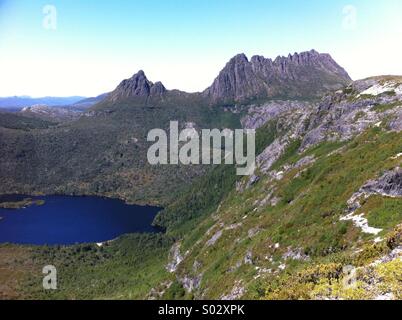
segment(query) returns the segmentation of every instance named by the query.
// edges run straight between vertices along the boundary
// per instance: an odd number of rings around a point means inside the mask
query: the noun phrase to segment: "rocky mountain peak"
[[[286,57],[280,56],[274,60],[257,55],[252,57],[249,61],[245,54],[238,54],[229,61],[210,87],[204,91],[204,95],[208,96],[214,103],[239,103],[259,99],[284,98],[294,99],[318,97],[330,89],[336,89],[349,83],[351,79],[345,70],[336,63],[329,54],[321,54],[314,50],[306,52],[290,54]]]
[[[131,78],[123,80],[115,90],[110,94],[110,98],[112,101],[116,101],[120,99],[125,99],[135,97],[145,97],[145,98],[156,95],[161,95],[165,93],[166,89],[161,82],[156,82],[155,84],[148,80],[143,70],[139,70],[136,74],[134,74]]]
[[[150,94],[151,96],[160,95],[164,94],[166,91],[166,89],[162,83],[163,82],[158,81],[152,86],[151,87]]]
[[[248,63],[249,61],[247,57],[244,53],[240,53],[242,54],[238,54],[231,59],[228,64],[237,64]]]

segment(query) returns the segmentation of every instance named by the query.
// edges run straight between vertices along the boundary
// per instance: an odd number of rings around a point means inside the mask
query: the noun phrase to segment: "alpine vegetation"
[[[401,48],[387,21],[367,23],[360,8],[345,7],[344,15],[358,11],[363,23],[352,33],[348,18],[342,29],[341,6],[330,4],[339,9],[338,15],[329,9],[326,1],[315,2],[325,27],[310,35],[300,32],[317,29],[316,19],[302,20],[312,7],[306,1],[293,10],[295,3],[274,5],[268,0],[252,5],[243,1],[225,6],[225,1],[191,1],[182,7],[165,1],[115,1],[103,5],[101,0],[89,11],[77,1],[65,1],[63,7],[46,7],[43,33],[20,26],[11,9],[0,30],[23,30],[32,42],[6,35],[2,49],[0,88],[8,98],[0,98],[0,299],[44,299],[255,300],[301,300],[402,299],[402,75]],[[194,315],[242,314],[238,304],[222,304],[222,308],[191,308],[161,301],[155,315],[190,317]],[[355,79],[330,55],[313,50],[275,57],[257,56],[255,50],[268,53],[314,42],[318,47],[335,50]],[[363,33],[384,36],[385,45],[368,50]],[[39,1],[14,7],[24,17],[38,11]],[[30,46],[41,44],[41,52],[51,52],[51,59],[41,59]],[[380,12],[385,2],[366,1],[372,12]],[[234,48],[245,50],[224,62],[221,58]],[[66,12],[77,13],[72,22]],[[63,42],[65,50],[53,50]],[[56,15],[64,25],[56,26]],[[326,21],[337,15],[340,21]],[[384,74],[366,78],[380,71]]]

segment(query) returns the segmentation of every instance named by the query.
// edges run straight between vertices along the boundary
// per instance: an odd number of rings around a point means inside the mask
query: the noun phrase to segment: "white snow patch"
[[[380,237],[378,237],[374,239],[374,243],[379,243],[383,241],[384,239]]]
[[[382,121],[378,122],[375,124],[375,127],[380,127],[382,123]]]
[[[398,94],[397,91],[399,92],[402,88],[398,87],[396,89],[396,84],[393,82],[387,82],[383,84],[378,84],[374,85],[361,93],[359,96],[364,95],[368,95],[377,96],[381,94],[386,92],[393,91]]]
[[[284,269],[285,271],[286,265],[287,264],[282,264],[278,266],[278,269],[283,271]]]
[[[382,231],[382,229],[371,227],[368,225],[368,221],[367,219],[363,217],[364,213],[358,215],[354,215],[354,212],[351,213],[345,216],[340,219],[342,221],[352,221],[356,227],[362,228],[362,232],[370,234],[376,235]]]
[[[386,293],[384,294],[378,295],[378,296],[373,299],[375,300],[394,300],[395,298],[393,294],[394,293]]]
[[[402,153],[398,153],[398,154],[390,159],[394,160],[397,159],[402,156]]]

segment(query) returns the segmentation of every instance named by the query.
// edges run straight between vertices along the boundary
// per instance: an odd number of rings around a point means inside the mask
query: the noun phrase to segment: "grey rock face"
[[[258,166],[262,172],[267,173],[271,167],[281,156],[285,150],[289,142],[287,140],[283,139],[276,139],[273,143],[268,146],[259,156],[258,154],[256,161]]]
[[[182,283],[183,287],[186,291],[190,293],[196,290],[200,287],[202,279],[202,274],[200,274],[198,275],[193,277],[186,275],[183,277],[182,278],[178,277],[179,282]]]
[[[124,99],[134,97],[140,97],[159,96],[165,93],[166,89],[160,81],[154,84],[147,79],[144,72],[141,70],[135,74],[129,79],[123,80],[119,85],[110,95],[110,100],[115,101],[120,99]]]
[[[398,132],[402,131],[402,108],[400,108],[398,112],[395,114],[394,118],[390,121],[389,125],[391,130],[397,131]]]
[[[241,121],[243,128],[252,129],[257,129],[259,128],[269,121],[276,118],[280,116],[286,112],[307,110],[305,112],[307,113],[312,104],[304,102],[298,101],[285,101],[277,100],[268,102],[262,105],[248,107],[248,113]]]
[[[290,260],[288,259],[295,260],[305,261],[309,260],[309,256],[304,253],[302,248],[293,249],[290,247],[289,247],[282,257],[285,260]]]
[[[319,103],[309,103],[297,101],[271,101],[261,105],[254,105],[248,108],[248,113],[241,120],[243,127],[257,129],[272,120],[276,127],[276,139],[259,154],[256,159],[259,174],[269,175],[275,179],[280,179],[289,169],[308,166],[315,158],[305,158],[293,166],[284,165],[280,172],[271,171],[271,167],[282,155],[291,142],[297,140],[301,141],[301,145],[298,151],[300,153],[324,141],[347,141],[362,133],[370,127],[377,127],[400,132],[402,128],[402,98],[398,91],[402,84],[402,79],[385,77],[377,77],[354,82],[341,90],[327,94]],[[245,183],[237,183],[237,189],[240,193],[253,184],[257,173]]]
[[[216,241],[220,239],[223,233],[223,232],[224,231],[220,230],[214,234],[212,238],[207,241],[206,245],[209,246],[213,246],[216,242]]]
[[[241,281],[237,281],[235,285],[230,293],[221,297],[221,300],[225,301],[229,301],[238,299],[242,297],[245,294],[246,290],[242,284]]]
[[[272,166],[282,155],[291,142],[303,136],[306,132],[305,123],[306,119],[310,116],[312,108],[305,107],[307,108],[294,109],[280,113],[280,117],[277,120],[277,129],[278,133],[283,133],[270,144],[266,147],[264,151],[257,156],[256,161],[258,167],[264,174],[268,173]]]
[[[162,95],[166,92],[166,88],[164,86],[161,82],[157,82],[153,85],[151,85],[150,92],[150,94],[151,96]]]
[[[323,98],[318,107],[310,116],[310,122],[308,132],[304,137],[301,150],[304,150],[323,141],[330,140],[335,140],[346,141],[361,133],[369,127],[377,124],[379,126],[388,122],[388,128],[398,132],[402,130],[402,100],[400,96],[396,94],[388,94],[385,92],[375,95],[365,94],[366,90],[375,87],[381,88],[381,79],[370,78],[368,79],[357,81],[344,90],[333,93]],[[376,106],[388,106],[394,105],[394,107],[380,111],[376,110]]]
[[[178,242],[173,245],[169,253],[169,262],[166,267],[167,271],[171,273],[175,272],[177,269],[177,268],[184,258],[181,254],[180,251],[180,245],[182,245]]]
[[[352,81],[344,69],[337,64],[328,54],[321,54],[313,50],[308,52],[296,53],[287,57],[279,57],[274,60],[268,59],[261,56],[255,56],[249,61],[244,54],[240,54],[231,59],[217,77],[211,87],[204,91],[204,95],[208,96],[215,103],[228,103],[245,102],[260,99],[278,98],[282,97],[295,98],[308,98],[317,97],[328,90],[339,88]]]
[[[398,167],[392,171],[387,172],[380,178],[378,180],[370,181],[361,188],[361,192],[368,193],[373,194],[373,193],[391,196],[400,197],[402,196],[402,169]]]
[[[37,117],[43,119],[52,121],[52,120],[61,122],[64,121],[68,121],[78,119],[82,114],[82,112],[72,107],[51,107],[44,105],[34,105],[34,106],[23,108],[20,112],[22,115],[30,117]]]

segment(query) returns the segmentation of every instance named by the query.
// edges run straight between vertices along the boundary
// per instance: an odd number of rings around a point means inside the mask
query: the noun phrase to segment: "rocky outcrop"
[[[371,180],[361,187],[358,192],[354,193],[347,203],[348,207],[348,215],[341,217],[341,221],[352,221],[356,227],[360,228],[362,232],[376,235],[383,230],[369,226],[368,221],[364,216],[364,213],[356,214],[356,211],[362,207],[361,202],[361,198],[366,199],[373,195],[377,195],[393,197],[402,197],[402,169],[398,167],[393,170],[387,172],[377,180]]]
[[[22,109],[19,113],[24,116],[38,118],[51,121],[60,122],[74,120],[78,119],[82,115],[82,111],[74,108],[75,107],[52,107],[45,105],[33,105],[35,106],[26,107]]]
[[[227,104],[228,103],[241,103],[261,99],[267,99],[287,97],[292,99],[299,98],[307,98],[318,97],[328,90],[340,88],[351,81],[349,76],[344,69],[337,64],[328,54],[321,54],[312,49],[310,52],[296,53],[287,57],[278,57],[274,60],[268,59],[261,56],[253,56],[250,61],[244,54],[240,54],[231,59],[220,73],[211,86],[203,94],[207,96],[215,103]]]
[[[176,242],[172,247],[169,253],[169,262],[166,267],[167,271],[171,273],[175,272],[180,263],[183,261],[184,257],[181,255],[180,250],[181,243],[180,242]]]
[[[307,114],[314,104],[300,101],[285,101],[278,100],[265,103],[261,105],[254,105],[249,107],[248,110],[247,115],[242,118],[241,121],[243,128],[252,129],[257,129],[261,127],[269,121],[281,116],[282,115],[289,112],[298,112],[302,111]]]
[[[221,300],[228,301],[235,300],[239,299],[245,294],[246,290],[242,284],[242,281],[236,281],[235,285],[230,293],[226,295],[221,296]]]
[[[301,150],[305,150],[314,145],[327,140],[335,140],[346,141],[361,133],[371,126],[375,125],[379,126],[386,125],[388,129],[398,132],[402,130],[402,97],[398,92],[398,88],[402,86],[402,79],[398,78],[401,83],[393,81],[387,80],[387,77],[376,77],[357,81],[342,90],[329,94],[322,99],[318,106],[309,118],[309,123],[308,132],[303,139]]]
[[[377,180],[373,180],[368,182],[361,188],[361,192],[368,194],[377,194],[395,197],[402,197],[402,168],[398,167],[391,171],[386,172],[384,175]]]
[[[137,97],[147,98],[150,97],[155,97],[163,95],[166,91],[166,89],[161,82],[156,82],[155,84],[148,80],[145,75],[144,71],[140,70],[139,72],[135,74],[129,79],[123,80],[115,90],[110,94],[108,98],[112,101],[116,101],[122,99]]]
[[[178,281],[182,284],[183,288],[189,293],[196,291],[200,286],[201,284],[202,278],[202,274],[197,275],[192,277],[188,275],[186,275],[182,277],[178,277]]]
[[[286,252],[283,254],[282,258],[285,260],[292,260],[307,261],[310,259],[308,255],[305,254],[302,248],[298,248],[294,249],[290,247],[288,247]]]

